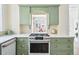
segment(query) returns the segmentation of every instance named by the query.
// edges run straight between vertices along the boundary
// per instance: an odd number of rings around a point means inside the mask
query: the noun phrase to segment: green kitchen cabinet
[[[49,8],[49,26],[54,25],[58,25],[59,23],[59,6],[52,6],[50,7]]]
[[[30,11],[30,7],[28,6],[21,6],[19,7],[19,11],[20,15],[19,13],[20,17],[20,24],[27,25],[31,25],[31,18]]]
[[[16,44],[16,54],[19,55],[28,55],[28,38],[26,37],[19,37],[18,39],[17,37]]]
[[[53,38],[55,39],[51,39],[50,42],[50,54],[53,55],[73,55],[73,43],[74,41],[73,40],[75,39],[71,38]]]
[[[59,24],[59,5],[54,6],[50,5],[49,6],[45,6],[41,5],[43,6],[31,6],[31,14],[46,14],[44,13],[48,14],[48,26],[57,25]]]
[[[48,7],[46,6],[31,6],[31,14],[45,14],[46,13],[47,15],[48,11]]]

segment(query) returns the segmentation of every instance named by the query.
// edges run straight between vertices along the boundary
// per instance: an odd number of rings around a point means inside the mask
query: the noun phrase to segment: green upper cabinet
[[[20,15],[20,24],[31,25],[30,12],[30,7],[28,6],[21,6],[19,7]]]
[[[54,6],[52,5],[45,6],[41,5],[42,6],[31,6],[31,13],[35,14],[33,13],[38,14],[45,14],[45,13],[49,15],[48,18],[49,23],[48,21],[49,26],[52,25],[58,25],[59,23],[59,5]]]
[[[32,6],[31,9],[31,13],[40,14],[48,13],[48,7],[46,6]]]
[[[20,24],[32,25],[31,24],[31,15],[34,14],[45,14],[45,13],[49,15],[48,20],[49,21],[48,24],[51,25],[58,25],[59,23],[59,5],[54,6],[52,5],[39,5],[31,6],[33,5],[29,6],[31,5],[27,6],[29,5],[25,6],[24,4],[24,6],[20,6],[19,10],[20,12]]]
[[[50,6],[49,9],[49,26],[52,25],[58,25],[59,23],[59,6]]]

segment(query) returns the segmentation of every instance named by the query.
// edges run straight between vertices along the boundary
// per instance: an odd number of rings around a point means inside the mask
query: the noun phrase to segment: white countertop
[[[14,35],[8,35],[0,36],[0,43],[2,43],[13,38],[18,37],[27,37],[31,34],[16,34]]]
[[[49,34],[51,38],[74,38],[74,36],[64,35],[53,35]]]
[[[13,38],[18,37],[27,37],[31,34],[29,33],[27,34],[20,34],[10,35],[0,36],[0,43],[4,42]],[[53,35],[49,34],[50,36],[50,38],[74,38],[74,36],[70,36],[64,35],[65,36],[59,35]]]
[[[1,37],[0,38],[0,43],[2,43],[6,41],[12,39],[10,38],[14,38],[14,36],[3,36]]]

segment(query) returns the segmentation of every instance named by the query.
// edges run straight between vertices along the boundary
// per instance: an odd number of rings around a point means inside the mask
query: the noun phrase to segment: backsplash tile
[[[28,33],[30,30],[28,25],[22,25],[21,23],[20,28],[20,33]]]
[[[48,33],[53,34],[58,34],[58,25],[52,25],[54,26],[50,26],[48,30]]]

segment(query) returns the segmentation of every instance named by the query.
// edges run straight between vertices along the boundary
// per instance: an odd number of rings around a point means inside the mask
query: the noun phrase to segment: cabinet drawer
[[[68,49],[66,48],[70,49],[73,49],[73,46],[72,45],[68,45],[64,44],[66,45],[62,45],[58,44],[60,45],[54,45],[53,48],[56,49]]]
[[[63,48],[59,48],[61,47],[57,48],[51,47],[50,50],[50,54],[56,55],[55,54],[61,55],[66,54],[64,55],[69,54],[73,54],[73,48],[65,48],[67,47]]]
[[[54,42],[63,43],[69,43],[67,42],[71,43],[74,41],[72,39],[64,38],[66,39],[59,38],[61,39],[53,39]]]
[[[51,50],[52,48],[55,49],[73,49],[73,44],[54,44],[50,45]]]
[[[54,50],[52,51],[54,55],[72,55],[73,53],[73,51],[69,49],[63,49],[65,50],[61,49],[62,50],[57,49],[59,50]]]

